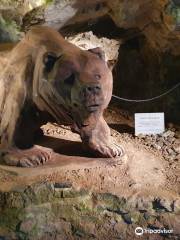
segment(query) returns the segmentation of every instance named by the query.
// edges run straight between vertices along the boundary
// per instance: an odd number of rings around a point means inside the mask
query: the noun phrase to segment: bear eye
[[[73,72],[69,77],[64,80],[64,83],[68,85],[73,85],[75,81],[75,75]]]
[[[46,71],[49,72],[53,69],[54,65],[58,58],[54,53],[47,53],[44,57],[44,63]]]

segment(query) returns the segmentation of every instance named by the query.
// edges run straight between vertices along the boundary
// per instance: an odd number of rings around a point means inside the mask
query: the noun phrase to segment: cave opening
[[[60,29],[61,34],[62,34],[65,36],[71,36],[79,33],[91,31],[98,37],[104,37],[118,39],[123,38],[121,37],[125,36],[126,30],[122,28],[117,27],[115,23],[113,21],[109,16],[103,16],[103,17],[96,19],[90,20],[85,22],[72,24],[65,26]]]

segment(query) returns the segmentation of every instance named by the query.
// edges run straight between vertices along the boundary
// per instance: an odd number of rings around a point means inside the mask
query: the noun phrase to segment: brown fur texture
[[[8,63],[0,77],[0,132],[2,156],[3,160],[6,164],[29,167],[36,166],[45,162],[50,159],[49,153],[39,147],[33,146],[34,142],[34,138],[41,125],[49,121],[56,122],[59,124],[64,124],[71,125],[73,130],[79,133],[84,144],[88,148],[99,156],[106,157],[114,157],[119,156],[123,153],[121,149],[111,145],[109,140],[110,136],[110,131],[103,117],[103,111],[107,107],[112,95],[112,74],[105,61],[103,52],[98,48],[86,51],[82,50],[68,42],[56,31],[47,27],[35,27],[28,32],[25,37],[12,51]]]

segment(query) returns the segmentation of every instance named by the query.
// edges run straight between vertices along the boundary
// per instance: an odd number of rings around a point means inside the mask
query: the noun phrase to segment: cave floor
[[[177,198],[180,191],[179,176],[179,154],[173,160],[169,161],[164,157],[162,149],[155,149],[150,146],[154,144],[147,144],[145,139],[140,139],[133,136],[133,128],[132,119],[122,115],[117,109],[110,109],[104,114],[111,128],[112,134],[112,140],[115,144],[124,146],[126,154],[120,159],[110,159],[96,158],[89,155],[83,149],[78,135],[70,131],[68,127],[63,126],[59,127],[51,124],[46,124],[43,128],[45,135],[39,144],[42,146],[53,149],[51,160],[43,166],[35,168],[20,168],[0,165],[0,190],[4,191],[8,191],[22,185],[26,185],[40,181],[67,182],[71,182],[74,187],[91,189],[92,191],[103,192],[109,192],[117,195],[130,196],[136,194],[146,194],[154,196],[159,196],[163,195],[172,198]],[[170,151],[172,146],[170,146]]]
[[[20,168],[0,165],[0,239],[26,239],[34,240],[49,239],[68,239],[121,239],[125,240],[140,239],[134,232],[137,227],[141,226],[145,229],[168,229],[174,233],[169,234],[147,234],[141,239],[158,240],[171,239],[178,240],[180,235],[180,210],[179,157],[179,127],[171,124],[166,131],[164,136],[155,137],[151,136],[134,137],[134,133],[132,117],[114,107],[110,108],[105,112],[105,117],[111,128],[112,141],[116,144],[124,147],[126,154],[120,159],[112,159],[96,158],[89,155],[83,150],[79,136],[71,132],[68,127],[48,123],[42,127],[45,135],[38,144],[44,147],[53,149],[52,160],[43,166],[35,168]]]

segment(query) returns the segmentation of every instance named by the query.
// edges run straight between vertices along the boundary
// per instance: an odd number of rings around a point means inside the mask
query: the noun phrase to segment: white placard
[[[136,113],[135,116],[135,135],[144,134],[160,134],[164,132],[165,128],[164,113]]]

